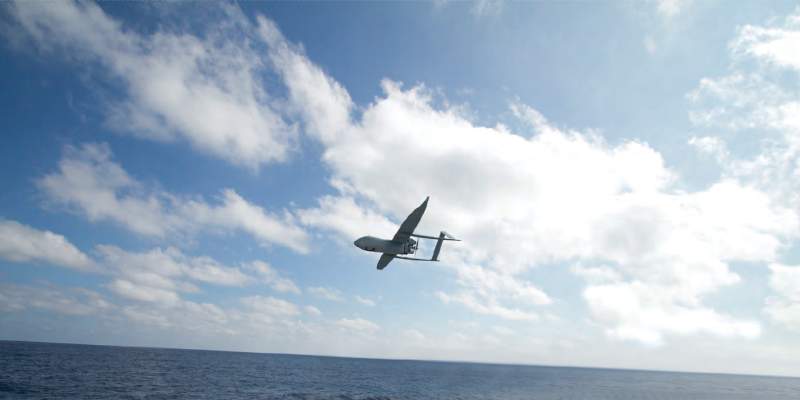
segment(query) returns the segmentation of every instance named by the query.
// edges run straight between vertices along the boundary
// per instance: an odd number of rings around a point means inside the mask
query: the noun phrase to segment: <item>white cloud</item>
[[[798,43],[800,43],[800,14],[795,14],[787,17],[782,26],[762,26],[746,25],[740,29],[737,38],[730,44],[733,52],[746,54],[766,63],[785,68],[789,68],[800,71],[800,54],[798,54]]]
[[[669,19],[676,16],[685,10],[689,6],[690,6],[693,0],[656,0],[656,8],[659,14],[663,17]]]
[[[9,220],[0,219],[0,258],[15,262],[40,262],[82,270],[90,270],[94,267],[92,260],[68,241],[64,236],[48,231],[43,231]]]
[[[422,84],[409,88],[387,79],[382,83],[384,93],[357,113],[346,90],[285,39],[270,20],[258,18],[258,36],[266,43],[269,60],[288,90],[287,109],[323,147],[322,159],[331,172],[331,183],[339,194],[319,199],[319,207],[298,212],[302,223],[353,237],[373,223],[390,231],[389,219],[399,221],[428,194],[433,200],[419,230],[427,232],[445,228],[464,239],[468,246],[448,245],[442,254],[443,264],[451,268],[459,284],[456,292],[438,294],[443,301],[459,303],[478,313],[519,320],[537,319],[536,308],[554,301],[525,277],[530,268],[579,263],[604,266],[614,273],[578,269],[574,272],[590,279],[584,294],[593,317],[611,336],[658,345],[666,335],[706,334],[752,338],[760,333],[757,323],[721,313],[702,303],[705,297],[741,279],[726,264],[732,261],[773,262],[789,238],[797,237],[798,219],[790,204],[739,174],[729,174],[721,181],[697,191],[687,191],[657,151],[637,141],[608,144],[599,134],[558,128],[532,107],[513,103],[511,112],[532,128],[532,132],[513,132],[503,126],[478,126],[453,106],[434,107],[433,96]],[[112,167],[101,175],[103,185],[87,185],[96,199],[72,194],[72,187],[61,187],[65,202],[93,218],[113,220],[143,234],[158,236],[170,231],[187,232],[193,226],[182,212],[199,215],[199,226],[209,229],[241,229],[266,242],[282,244],[303,251],[304,235],[279,242],[286,225],[295,226],[290,214],[282,220],[248,203],[229,190],[219,207],[161,192],[146,191],[99,151],[86,150],[88,179],[77,179],[75,186],[95,180],[92,163]],[[94,57],[108,63],[100,54],[110,47],[130,48],[131,35],[118,35],[118,26],[94,6],[60,6],[55,11],[24,5],[16,13],[29,32],[45,44],[44,33],[56,26],[52,21],[64,22],[63,39],[78,43]],[[752,104],[735,77],[724,82],[704,80],[692,100],[719,93],[738,102],[732,107],[716,107],[692,117],[695,122],[713,124],[715,119]],[[758,79],[744,78],[767,93],[780,93],[755,114],[774,129],[798,128],[796,105],[775,85],[758,85]],[[734,47],[735,51],[764,58],[772,65],[794,68],[794,57],[775,55],[786,48],[784,37],[758,32]],[[153,106],[131,89],[134,104],[174,125],[181,120],[168,112],[169,105]],[[282,157],[276,153],[255,159],[246,152],[226,151],[224,157],[241,157],[247,166]],[[658,11],[669,18],[686,9],[683,1],[659,1]],[[71,31],[75,26],[65,14],[93,13],[87,31]],[[344,318],[337,325],[374,332],[370,321]],[[341,294],[325,288],[309,288],[307,292],[330,299],[341,299]],[[193,143],[203,135],[181,125],[178,129]],[[142,217],[132,223],[116,213],[115,206]],[[764,163],[757,160],[741,168],[759,172]],[[247,224],[264,216],[263,231]],[[186,48],[197,49],[196,38],[186,36]],[[227,84],[211,83],[212,88],[226,94]],[[149,117],[142,117],[139,128],[151,125]],[[176,76],[182,77],[185,63],[180,61]],[[97,29],[108,33],[107,38],[96,36]]]
[[[156,287],[147,286],[142,284],[132,282],[122,279],[116,279],[108,285],[108,288],[117,294],[125,298],[145,302],[156,303],[167,306],[178,303],[180,297],[173,291]]]
[[[254,311],[272,316],[294,316],[299,314],[300,310],[296,305],[285,300],[267,296],[253,296],[249,297],[241,298],[242,303]]]
[[[360,333],[370,335],[375,333],[380,330],[380,326],[368,320],[361,318],[355,318],[351,319],[343,318],[336,321],[336,325],[349,330]]]
[[[151,325],[166,328],[172,325],[167,317],[163,313],[140,309],[136,307],[129,306],[124,308],[122,312],[124,316],[138,324]]]
[[[530,117],[536,133],[529,140],[500,128],[478,128],[452,111],[433,109],[423,88],[404,91],[392,83],[385,83],[387,95],[365,110],[361,123],[330,144],[325,159],[335,170],[335,178],[347,182],[350,188],[400,219],[424,194],[432,193],[436,212],[431,208],[422,226],[446,227],[471,244],[465,252],[453,245],[443,252],[453,263],[464,257],[471,262],[456,269],[463,291],[438,296],[444,300],[460,303],[476,312],[511,319],[535,319],[538,315],[530,307],[549,303],[548,295],[517,275],[535,264],[559,262],[575,259],[604,260],[626,272],[641,269],[643,260],[653,260],[648,271],[670,270],[653,274],[652,285],[662,284],[660,278],[687,289],[676,293],[693,299],[736,281],[719,260],[772,259],[781,245],[780,237],[790,233],[797,220],[790,211],[777,207],[757,190],[726,181],[698,193],[683,193],[670,187],[677,177],[665,167],[659,154],[642,143],[628,142],[612,148],[595,135],[562,131],[549,125],[543,117],[530,111],[518,114]],[[682,272],[686,265],[704,265],[709,264],[690,277]],[[406,174],[394,176],[375,172],[396,169],[401,165]],[[720,332],[698,327],[690,332]],[[717,260],[704,258],[711,248]],[[687,323],[703,324],[707,321],[687,319]],[[697,288],[693,282],[705,282],[709,285]],[[627,321],[604,321],[621,325]],[[666,306],[666,312],[679,310]]]
[[[413,342],[423,342],[427,339],[425,335],[419,331],[415,329],[407,329],[403,331],[402,330],[402,335],[404,338]]]
[[[729,159],[729,151],[724,141],[720,137],[706,136],[702,137],[691,137],[688,144],[695,147],[701,152],[711,156],[715,158],[717,162],[721,164],[725,162]]]
[[[761,329],[757,321],[736,319],[719,313],[710,308],[701,306],[685,293],[677,293],[684,289],[673,285],[659,286],[638,281],[589,286],[584,293],[593,316],[596,320],[609,326],[607,333],[615,338],[635,340],[650,345],[661,345],[665,334],[684,335],[706,333],[724,337],[742,337],[751,339],[760,335]]]
[[[469,246],[447,246],[442,257],[455,271],[461,289],[454,293],[437,293],[443,301],[460,303],[474,311],[510,319],[536,319],[534,308],[551,302],[549,296],[521,276],[536,265],[581,262],[603,264],[616,271],[607,278],[621,279],[613,285],[594,280],[585,292],[593,316],[607,326],[613,336],[653,343],[661,341],[663,335],[713,334],[723,336],[726,327],[744,338],[759,334],[756,324],[719,313],[702,304],[703,297],[741,279],[727,268],[730,261],[771,261],[799,226],[796,214],[782,202],[777,202],[758,187],[736,179],[726,179],[697,191],[687,193],[659,153],[644,143],[629,141],[610,146],[596,133],[565,130],[554,126],[537,110],[522,104],[512,104],[512,113],[532,127],[532,136],[517,134],[503,126],[487,127],[475,125],[455,107],[433,107],[432,95],[422,84],[405,90],[398,82],[383,81],[384,94],[362,110],[359,120],[350,120],[353,104],[338,85],[293,46],[275,46],[285,42],[273,25],[260,22],[272,52],[271,56],[290,92],[290,101],[324,146],[323,160],[332,171],[331,182],[341,195],[322,198],[318,208],[300,212],[303,223],[354,237],[372,222],[384,226],[380,214],[400,221],[426,194],[433,197],[420,231],[445,228],[463,238]],[[590,294],[599,291],[616,292],[619,297],[630,296],[664,322],[643,321],[635,314],[608,313],[607,305]],[[672,17],[686,7],[686,2],[663,2],[659,4],[661,13]],[[641,285],[660,293],[659,302],[650,301],[647,290],[630,290],[630,285]],[[644,334],[616,334],[634,329]],[[681,323],[680,327],[669,327],[667,322]]]
[[[204,314],[217,313],[215,306],[182,300],[180,293],[192,293],[200,290],[194,283],[200,283],[227,286],[241,286],[253,283],[258,279],[269,284],[278,291],[299,293],[297,286],[263,262],[255,261],[245,264],[244,268],[256,272],[257,277],[247,275],[239,268],[226,266],[207,256],[187,256],[175,247],[156,248],[143,252],[130,252],[111,245],[97,245],[95,249],[96,259],[92,260],[82,253],[86,260],[77,265],[92,265],[91,271],[111,276],[111,281],[103,286],[122,298],[150,304],[154,309],[147,311],[136,305],[125,307],[124,314],[133,320],[163,327],[173,326],[170,321],[179,317],[171,316],[171,311],[193,309],[188,311]],[[0,294],[0,303],[3,309],[9,311],[31,308],[40,308],[67,314],[85,315],[113,307],[97,293],[86,290],[62,291],[55,287],[41,288],[14,286],[6,286]],[[41,238],[51,241],[54,236],[56,244],[69,243],[61,236],[35,230],[11,221],[4,221],[0,228],[0,233],[13,233],[9,240],[8,249],[15,249],[13,253],[8,250],[9,258],[13,255],[17,261],[29,261],[33,259],[29,251],[13,246],[13,239],[33,237],[41,242]],[[244,303],[264,314],[294,315],[298,313],[297,307],[287,302],[269,297],[263,298],[257,296],[245,299]],[[44,260],[50,259],[59,260],[51,252],[39,251],[37,258]],[[320,313],[314,307],[305,309],[309,314]],[[268,313],[264,311],[271,306],[274,310]],[[76,257],[69,257],[65,260],[72,260]]]
[[[512,320],[527,320],[534,321],[539,319],[539,315],[533,308],[551,303],[552,299],[544,292],[528,282],[518,279],[511,275],[475,266],[463,266],[457,270],[458,282],[462,289],[455,293],[449,294],[442,292],[437,292],[437,298],[446,303],[458,303],[477,313]]]
[[[322,287],[308,287],[307,292],[312,294],[316,296],[330,301],[334,301],[339,302],[344,301],[343,295],[340,290],[334,288]]]
[[[492,331],[497,334],[503,336],[510,336],[515,334],[515,332],[513,329],[503,326],[492,326]]]
[[[767,315],[774,321],[787,327],[795,331],[800,331],[800,267],[777,264],[772,264],[769,266],[771,273],[769,283],[770,287],[776,295],[768,298],[764,310]]]
[[[398,227],[381,214],[368,208],[361,206],[351,197],[346,196],[340,197],[324,196],[318,199],[318,208],[302,209],[297,212],[300,221],[305,225],[336,232],[349,244],[354,239],[366,235],[389,237],[395,233]]]
[[[307,314],[315,316],[319,316],[322,315],[322,312],[316,307],[309,305],[308,305],[304,307],[304,310]]]
[[[285,160],[296,138],[294,126],[283,119],[280,111],[268,92],[262,74],[266,68],[260,56],[261,50],[250,24],[236,6],[224,6],[225,20],[212,26],[200,36],[172,32],[161,24],[155,32],[143,34],[125,28],[94,3],[61,2],[47,5],[33,2],[18,2],[9,7],[21,29],[29,35],[39,47],[45,50],[60,50],[85,65],[99,65],[112,81],[124,85],[127,97],[110,108],[110,124],[119,130],[144,138],[161,141],[184,140],[197,149],[235,164],[256,168],[263,163]]]
[[[337,82],[328,76],[316,65],[311,62],[304,54],[302,48],[293,45],[286,40],[273,22],[263,17],[257,17],[259,35],[269,46],[267,55],[278,73],[289,90],[289,102],[293,111],[301,116],[308,134],[319,137],[326,141],[334,138],[336,134],[350,125],[350,112],[353,104],[347,91]]]
[[[132,177],[118,164],[113,161],[110,149],[105,144],[85,144],[79,148],[68,147],[59,163],[58,171],[46,175],[37,181],[37,185],[52,203],[63,205],[85,216],[91,221],[110,221],[139,234],[161,238],[174,234],[190,235],[199,231],[219,232],[240,231],[252,236],[263,245],[278,244],[302,253],[307,252],[307,233],[296,224],[294,216],[287,212],[280,215],[268,212],[244,199],[232,189],[223,190],[217,204],[211,204],[199,198],[182,197],[168,192],[148,187]]]
[[[694,297],[690,293],[672,294],[670,288],[648,287],[649,296],[630,294],[643,290],[637,280],[621,288],[619,282],[587,289],[584,296],[605,298],[611,304],[615,298],[602,291],[616,285],[617,299],[628,306],[626,313],[645,316],[626,318],[633,323],[618,326],[614,334],[649,337],[655,343],[662,339],[653,332],[684,329],[692,325],[679,322],[694,319],[704,319],[703,329],[747,337],[756,333],[754,321],[734,321],[710,309],[701,307],[690,310],[678,308],[658,320],[652,320],[654,313],[650,306],[662,302],[666,296],[676,299],[672,307],[697,306],[700,296],[718,285],[733,284],[740,278],[718,263],[733,260],[771,262],[772,278],[771,285],[778,295],[767,300],[764,312],[776,322],[791,326],[800,318],[794,303],[779,282],[792,282],[785,274],[792,274],[790,268],[773,263],[790,241],[798,236],[798,217],[796,207],[800,182],[797,166],[800,159],[800,120],[797,112],[800,108],[794,81],[785,79],[785,70],[795,73],[800,71],[800,61],[795,50],[800,44],[800,25],[796,14],[767,27],[748,25],[741,28],[730,45],[732,60],[730,74],[714,78],[703,78],[695,89],[687,96],[694,106],[690,113],[691,120],[699,128],[714,129],[714,135],[693,137],[689,144],[714,157],[722,168],[722,180],[700,195],[689,196],[698,215],[691,220],[712,228],[708,234],[723,235],[714,239],[707,259],[693,255],[692,265],[673,278],[683,282],[706,282],[701,285],[685,283],[682,287],[694,290]],[[758,146],[748,146],[747,152],[726,142],[731,136],[739,131],[758,135]],[[611,318],[623,319],[613,313],[622,313],[619,303],[593,308],[593,313]],[[653,328],[671,318],[676,318],[673,328]],[[622,300],[628,295],[639,301]],[[690,277],[703,270],[703,276]],[[676,272],[682,269],[673,267],[668,269]],[[636,274],[637,279],[643,279],[642,274]],[[699,234],[694,227],[691,234]],[[699,249],[689,254],[700,254]]]
[[[194,257],[189,259],[189,266],[183,270],[189,278],[197,281],[226,286],[240,286],[249,282],[252,279],[237,268],[222,266],[217,261],[207,257]]]
[[[771,264],[769,267],[772,273],[769,282],[770,286],[775,292],[789,300],[797,302],[800,302],[800,267],[796,266],[790,266],[779,264]]]
[[[607,266],[587,267],[576,265],[569,269],[572,273],[582,278],[586,281],[592,284],[614,282],[619,281],[623,278],[614,268]]]
[[[103,296],[96,292],[81,288],[64,288],[52,285],[31,286],[8,284],[0,284],[0,311],[12,312],[30,309],[38,309],[56,312],[62,314],[80,316],[95,315],[114,308],[114,305],[107,301]]]
[[[156,303],[161,306],[174,308],[187,302],[181,298],[181,293],[192,293],[200,291],[196,284],[206,284],[237,287],[252,284],[256,282],[265,282],[278,291],[300,293],[298,289],[291,280],[281,277],[280,273],[261,261],[248,262],[241,268],[225,266],[210,257],[202,256],[188,256],[172,246],[165,249],[156,248],[143,252],[132,252],[108,245],[96,246],[97,263],[104,268],[103,272],[112,277],[112,281],[106,286],[113,292],[125,298],[142,302]],[[244,271],[254,271],[256,276],[247,275]]]
[[[194,336],[213,335],[230,335],[239,333],[238,329],[242,329],[242,325],[237,323],[242,319],[242,312],[235,309],[225,310],[214,304],[180,300],[169,303],[154,303],[129,305],[123,308],[122,315],[137,325],[151,326],[180,332]]]
[[[245,268],[255,272],[263,282],[267,284],[275,290],[282,293],[289,292],[297,294],[301,294],[301,291],[291,279],[281,276],[281,274],[267,263],[262,261],[254,261],[245,265]]]
[[[134,301],[151,303],[155,306],[167,309],[186,308],[191,302],[182,299],[181,293],[193,293],[201,290],[194,284],[199,283],[224,286],[243,286],[260,281],[265,282],[278,291],[287,292],[299,291],[292,281],[280,276],[279,272],[260,261],[254,261],[246,264],[241,268],[225,266],[213,259],[203,256],[195,257],[186,255],[176,248],[170,247],[163,249],[157,248],[144,252],[129,252],[114,246],[101,245],[96,247],[98,262],[113,279],[106,287],[118,295]],[[255,297],[244,299],[243,303],[265,315],[273,315],[263,310],[271,306],[284,309],[283,315],[297,315],[297,308],[270,297]],[[257,276],[251,276],[244,273],[245,269],[256,272]]]
[[[504,0],[477,0],[474,1],[470,10],[473,15],[480,18],[483,17],[495,16],[499,15],[502,11],[504,6]]]
[[[655,54],[658,49],[658,48],[657,44],[655,40],[652,36],[649,35],[644,38],[643,43],[644,46],[646,51],[650,54]]]
[[[535,312],[520,309],[498,304],[496,300],[490,299],[488,300],[477,297],[473,292],[465,291],[450,294],[440,291],[436,293],[438,298],[446,304],[453,303],[458,303],[479,314],[490,315],[510,320],[535,321],[539,319],[539,315]]]
[[[356,301],[361,304],[369,307],[373,307],[377,304],[374,300],[357,295],[356,294],[355,299]]]
[[[747,25],[741,28],[730,44],[732,61],[730,73],[721,77],[703,78],[696,89],[688,95],[694,106],[690,116],[695,124],[703,128],[713,128],[722,148],[728,148],[725,158],[720,160],[724,174],[749,182],[770,193],[775,200],[791,206],[797,203],[800,186],[800,174],[797,167],[800,157],[800,100],[796,78],[800,72],[800,59],[796,50],[800,45],[800,14],[796,12],[783,20],[777,20],[766,26]],[[735,146],[728,146],[725,141],[739,132],[757,136],[758,146],[748,146],[748,151],[734,151]]]

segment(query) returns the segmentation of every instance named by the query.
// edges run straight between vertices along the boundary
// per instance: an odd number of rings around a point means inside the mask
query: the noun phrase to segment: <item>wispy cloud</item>
[[[288,292],[300,295],[301,291],[295,283],[290,279],[283,276],[275,269],[267,263],[263,261],[254,261],[245,265],[245,268],[256,273],[259,278],[275,290],[279,292]]]
[[[170,234],[191,235],[199,231],[215,232],[236,231],[246,232],[263,245],[278,244],[302,253],[307,252],[307,234],[296,222],[292,214],[285,212],[281,215],[268,212],[244,199],[233,189],[223,190],[216,204],[209,203],[197,197],[185,197],[147,186],[133,178],[118,164],[113,161],[110,148],[104,144],[85,144],[79,148],[67,147],[57,171],[44,176],[37,181],[37,185],[51,203],[65,206],[85,216],[91,221],[110,221],[138,234],[162,238]]]
[[[340,290],[334,288],[324,287],[308,287],[307,292],[318,297],[331,301],[340,302],[344,301],[344,298]]]
[[[380,330],[380,326],[373,322],[362,318],[354,318],[350,319],[346,318],[342,318],[335,322],[338,326],[358,333],[370,335],[375,333]]]
[[[0,311],[11,312],[20,311],[28,309],[36,309],[52,311],[61,314],[77,316],[83,316],[94,315],[114,308],[113,304],[106,300],[104,296],[94,291],[81,288],[66,288],[50,284],[34,286],[7,284],[0,284]]]
[[[359,303],[365,306],[372,307],[376,306],[376,302],[374,300],[357,295],[353,298]]]
[[[96,248],[99,259],[99,263],[105,267],[105,273],[113,276],[113,281],[108,285],[109,289],[124,297],[139,301],[165,303],[176,303],[180,299],[179,292],[195,292],[199,290],[194,283],[205,283],[224,286],[242,286],[252,282],[253,278],[245,274],[238,268],[225,266],[208,257],[195,257],[187,256],[175,248],[162,249],[158,248],[143,252],[129,252],[115,246],[101,245]]]
[[[689,7],[690,7],[693,0],[656,0],[655,3],[657,12],[663,17],[668,19],[676,16],[685,11]]]

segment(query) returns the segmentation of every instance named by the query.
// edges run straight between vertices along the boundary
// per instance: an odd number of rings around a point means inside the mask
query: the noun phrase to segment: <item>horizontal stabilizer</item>
[[[423,258],[416,258],[399,256],[395,256],[395,258],[400,259],[416,261],[439,261],[439,260]]]
[[[459,241],[461,240],[457,239],[445,231],[441,231],[440,235],[444,234],[444,240],[448,240]]]
[[[442,237],[441,233],[439,237],[433,236],[415,234],[411,234],[410,236],[420,238],[437,240],[454,241],[460,241],[460,240],[453,237],[446,233],[446,232],[442,231],[442,233],[446,236]]]

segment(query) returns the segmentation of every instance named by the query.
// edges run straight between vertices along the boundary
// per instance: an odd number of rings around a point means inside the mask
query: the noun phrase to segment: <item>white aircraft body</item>
[[[391,240],[387,240],[369,236],[365,236],[358,239],[354,242],[355,246],[363,250],[367,251],[383,253],[378,262],[377,269],[382,270],[395,258],[418,261],[439,261],[438,256],[440,252],[443,241],[459,241],[442,230],[438,237],[423,235],[418,235],[413,233],[420,221],[426,209],[429,198],[428,196],[423,203],[411,213],[401,225],[398,231]],[[437,240],[433,254],[430,259],[422,258],[403,257],[402,255],[415,254],[419,244],[412,237]]]

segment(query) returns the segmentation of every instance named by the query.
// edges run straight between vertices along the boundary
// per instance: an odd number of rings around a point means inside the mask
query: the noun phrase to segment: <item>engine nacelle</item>
[[[403,254],[415,254],[416,251],[418,247],[418,242],[413,239],[410,238],[404,243],[403,248]]]

